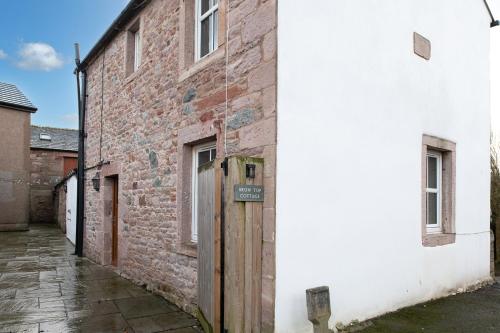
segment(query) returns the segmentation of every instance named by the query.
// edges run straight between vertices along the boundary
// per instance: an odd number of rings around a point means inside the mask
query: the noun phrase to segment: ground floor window
[[[433,233],[442,231],[441,219],[442,207],[442,201],[441,203],[442,195],[441,191],[442,189],[442,154],[437,151],[433,151],[429,150],[427,153],[427,175],[426,198],[426,219],[427,231]]]
[[[191,241],[195,243],[197,242],[197,225],[198,221],[197,217],[198,201],[199,201],[198,194],[198,168],[203,165],[212,161],[216,159],[216,143],[214,142],[198,145],[193,147],[192,166],[192,212],[191,235]]]
[[[422,238],[424,246],[437,246],[449,244],[455,242],[455,178],[456,144],[451,141],[424,134],[423,139],[422,164]]]

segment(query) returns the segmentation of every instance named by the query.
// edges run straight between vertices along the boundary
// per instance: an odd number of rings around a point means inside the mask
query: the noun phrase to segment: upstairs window
[[[134,59],[133,68],[135,72],[139,67],[141,63],[141,41],[140,30],[138,30],[133,33],[134,35]]]
[[[137,19],[127,30],[126,56],[126,71],[128,76],[138,70],[141,64],[142,60],[142,37],[141,30],[140,19]]]
[[[206,56],[217,49],[218,45],[218,29],[219,19],[218,14],[219,0],[196,0],[196,61]]]

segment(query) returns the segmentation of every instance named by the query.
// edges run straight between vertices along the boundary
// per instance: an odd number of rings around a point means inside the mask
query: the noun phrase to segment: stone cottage
[[[36,126],[31,127],[31,134],[30,157],[31,163],[30,176],[30,223],[53,223],[57,220],[57,216],[54,189],[58,183],[77,167],[78,149],[78,130]]]
[[[474,0],[361,2],[329,0],[316,1],[307,8],[300,2],[269,0],[132,0],[82,62],[85,123],[85,160],[84,255],[112,267],[131,280],[144,285],[208,322],[207,330],[224,327],[231,332],[312,332],[306,309],[306,289],[321,286],[330,287],[332,314],[329,325],[334,328],[479,284],[489,279],[489,18],[483,2]],[[223,292],[213,306],[223,309],[217,314],[206,309],[204,284]],[[205,252],[207,226],[222,229],[222,235]],[[208,256],[226,263],[206,275],[202,261]],[[240,196],[240,191],[263,191],[254,196]],[[223,184],[211,194],[204,185]],[[250,235],[254,242],[234,248]],[[207,164],[216,169],[213,175],[204,171]],[[244,288],[232,283],[244,276]],[[232,238],[234,230],[244,230],[244,235]],[[219,286],[214,276],[223,276]],[[250,206],[248,197],[258,202]]]
[[[29,152],[31,114],[38,110],[23,93],[14,85],[0,82],[0,136],[1,134],[0,154],[0,231],[23,230],[27,230],[29,223],[29,183],[30,157]]]

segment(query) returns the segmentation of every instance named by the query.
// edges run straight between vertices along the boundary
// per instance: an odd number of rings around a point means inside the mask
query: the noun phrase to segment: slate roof
[[[23,111],[35,112],[37,109],[31,102],[15,85],[6,83],[0,82],[0,106],[11,108]]]
[[[32,125],[31,128],[31,148],[53,150],[71,151],[78,152],[78,130],[57,128],[36,126]],[[50,140],[43,140],[40,136],[41,134],[50,136]]]

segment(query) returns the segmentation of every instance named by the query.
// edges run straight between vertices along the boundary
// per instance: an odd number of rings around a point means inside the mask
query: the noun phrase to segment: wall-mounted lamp
[[[490,16],[491,20],[490,27],[492,28],[500,25],[500,21],[495,19],[493,15],[489,5],[487,1],[488,0],[483,0],[486,7]]]
[[[100,188],[100,174],[98,171],[95,176],[92,178],[92,182],[94,190],[98,192],[99,192]]]
[[[247,164],[246,167],[246,177],[252,179],[256,178],[255,177],[255,171],[256,165],[254,164]]]

